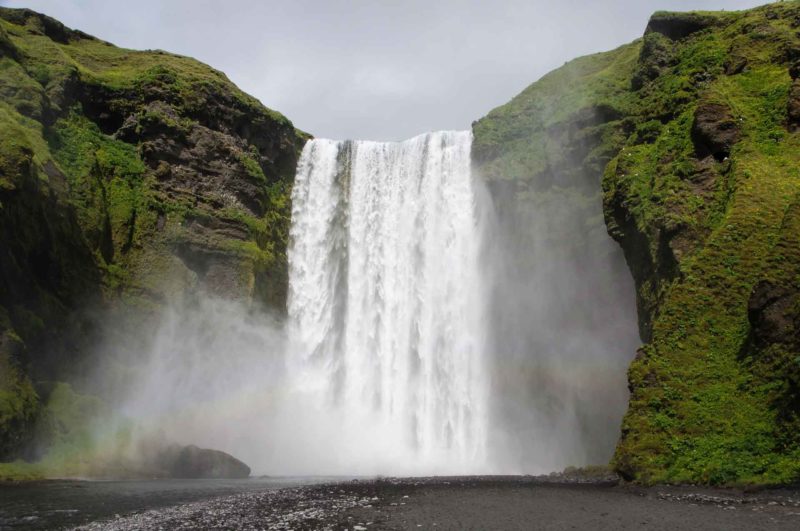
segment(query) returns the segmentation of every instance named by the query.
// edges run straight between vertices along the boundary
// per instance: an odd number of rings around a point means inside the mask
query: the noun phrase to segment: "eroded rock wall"
[[[11,455],[21,445],[46,391],[33,385],[36,381],[85,379],[93,370],[97,345],[130,345],[129,354],[163,306],[206,293],[283,311],[287,290],[286,250],[290,212],[290,192],[297,158],[307,137],[285,118],[239,90],[223,74],[192,59],[162,52],[125,50],[63,26],[60,22],[29,10],[0,8],[0,305],[0,457]]]

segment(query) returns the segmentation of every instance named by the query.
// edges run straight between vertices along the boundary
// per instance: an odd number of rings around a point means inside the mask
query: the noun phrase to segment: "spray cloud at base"
[[[309,141],[300,161],[294,190],[288,316],[273,317],[246,308],[244,304],[205,297],[170,310],[150,343],[148,360],[124,402],[123,412],[147,433],[172,441],[221,449],[247,462],[256,474],[377,474],[542,473],[572,465],[606,462],[610,456],[626,401],[625,368],[636,344],[632,286],[620,254],[596,220],[575,219],[574,198],[549,194],[521,201],[496,186],[489,192],[470,164],[470,132],[443,132],[423,135],[401,143]],[[582,248],[569,238],[571,231],[594,243]]]

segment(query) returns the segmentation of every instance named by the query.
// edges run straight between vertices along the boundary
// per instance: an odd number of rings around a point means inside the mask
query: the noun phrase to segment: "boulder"
[[[161,453],[159,465],[165,475],[172,478],[189,479],[236,479],[249,477],[251,470],[246,464],[227,453],[217,450],[200,448],[194,445],[183,446],[177,445],[170,445]]]
[[[745,56],[733,53],[725,60],[723,67],[726,75],[735,75],[744,72],[748,66],[748,61]]]
[[[646,83],[653,80],[662,74],[665,69],[674,64],[675,60],[674,53],[674,44],[670,39],[659,33],[655,32],[646,33],[642,41],[642,46],[638,60],[637,66],[631,79],[631,86],[633,90],[638,90],[643,87]]]
[[[730,108],[726,105],[719,103],[704,102],[699,104],[695,111],[691,132],[691,137],[699,160],[712,155],[717,161],[721,161],[730,155],[731,148],[741,138],[738,124],[732,115]]]

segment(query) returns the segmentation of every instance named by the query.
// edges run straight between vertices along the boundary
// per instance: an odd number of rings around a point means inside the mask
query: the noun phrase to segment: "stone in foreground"
[[[161,456],[161,465],[168,476],[177,479],[239,479],[249,477],[251,470],[245,463],[226,453],[218,450],[200,448],[194,445],[183,446],[177,445],[170,445]]]

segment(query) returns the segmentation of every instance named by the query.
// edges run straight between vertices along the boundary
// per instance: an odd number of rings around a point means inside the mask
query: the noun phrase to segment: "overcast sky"
[[[765,3],[757,0],[423,0],[419,1],[269,0],[0,0],[0,5],[31,8],[119,46],[136,49],[161,49],[194,57],[226,73],[231,80],[267,105],[287,115],[298,127],[319,137],[400,140],[428,130],[469,128],[471,122],[506,101],[548,71],[577,56],[613,48],[641,36],[650,13],[657,10],[740,9]]]

